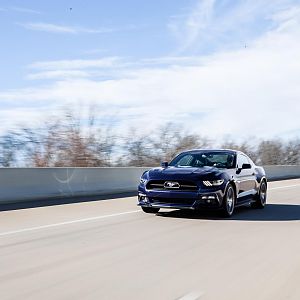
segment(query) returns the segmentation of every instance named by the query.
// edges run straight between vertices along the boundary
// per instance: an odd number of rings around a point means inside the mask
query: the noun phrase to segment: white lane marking
[[[0,233],[0,237],[19,233],[34,231],[42,229],[46,229],[56,227],[73,224],[79,223],[92,221],[99,220],[107,218],[125,215],[139,212],[142,210],[132,210],[134,211],[130,211],[113,214],[93,217],[80,219],[69,221],[51,224],[34,227],[25,228],[23,229],[5,232]]]
[[[195,292],[191,292],[179,298],[178,300],[196,300],[200,299],[200,298],[204,293]]]
[[[282,186],[270,188],[267,189],[269,190],[284,189],[287,188],[296,187],[300,186],[300,184],[296,184],[294,185]]]

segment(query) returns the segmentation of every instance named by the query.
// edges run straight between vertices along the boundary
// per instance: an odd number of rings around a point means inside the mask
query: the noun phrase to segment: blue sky
[[[176,46],[173,38],[168,34],[167,23],[169,17],[182,11],[192,3],[192,1],[176,1],[172,0],[162,1],[68,1],[13,1],[1,1],[0,20],[2,46],[0,63],[6,75],[1,83],[1,88],[15,88],[27,84],[22,80],[26,72],[25,67],[35,61],[69,59],[90,58],[108,56],[117,56],[135,59],[160,56],[168,54]],[[51,29],[50,25],[57,26],[57,30]]]
[[[222,0],[104,1],[12,1],[1,0],[0,5],[0,20],[1,46],[0,116],[2,121],[2,132],[21,124],[37,125],[63,107],[75,107],[85,112],[91,104],[99,109],[98,118],[104,120],[112,120],[118,130],[131,127],[138,127],[141,122],[160,124],[174,120],[198,132],[214,137],[232,134],[242,138],[246,134],[264,137],[287,137],[297,135],[300,129],[295,112],[299,107],[300,87],[300,2],[293,0],[251,0],[238,1]],[[241,111],[246,105],[248,112],[254,114],[254,124],[264,124],[264,132],[259,127],[243,124],[243,115]],[[257,113],[258,106],[261,112]]]

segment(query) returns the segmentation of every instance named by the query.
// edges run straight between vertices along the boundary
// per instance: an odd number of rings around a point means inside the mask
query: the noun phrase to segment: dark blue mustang
[[[195,210],[211,208],[221,210],[224,216],[230,217],[234,213],[234,208],[241,205],[250,204],[254,207],[263,209],[266,203],[267,187],[267,181],[264,169],[255,165],[250,158],[240,151],[228,150],[191,150],[182,153],[175,157],[169,164],[166,162],[162,163],[162,167],[149,170],[142,174],[138,188],[138,203],[146,213],[157,213],[160,208],[189,209]]]

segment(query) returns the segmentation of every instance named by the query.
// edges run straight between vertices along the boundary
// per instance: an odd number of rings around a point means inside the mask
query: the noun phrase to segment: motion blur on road
[[[247,207],[238,209],[232,219],[221,219],[214,213],[195,213],[165,210],[156,215],[145,214],[136,205],[136,197],[123,198],[62,205],[20,209],[2,210],[0,220],[0,299],[190,299],[279,299],[300,299],[300,179],[296,179],[269,183],[268,206],[262,210],[255,210]]]

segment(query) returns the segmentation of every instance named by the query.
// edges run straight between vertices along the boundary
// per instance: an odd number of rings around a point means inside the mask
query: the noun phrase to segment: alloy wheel
[[[232,187],[230,185],[227,191],[226,198],[226,206],[227,210],[230,215],[233,213],[234,207],[234,191]]]
[[[260,191],[260,200],[262,205],[265,205],[266,201],[267,191],[267,189],[265,181],[264,180],[261,184]]]

